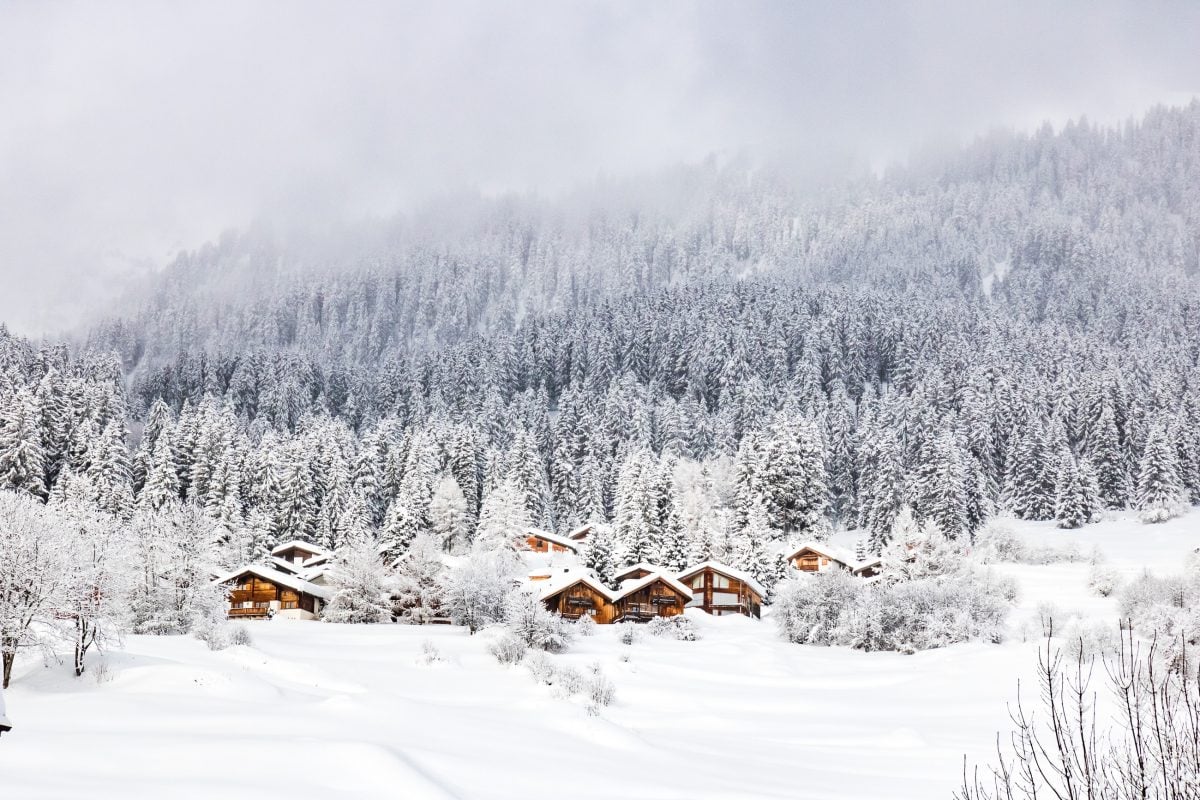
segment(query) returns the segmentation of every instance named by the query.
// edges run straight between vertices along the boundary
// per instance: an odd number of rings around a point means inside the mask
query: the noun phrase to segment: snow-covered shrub
[[[1067,539],[1063,544],[1031,544],[1023,539],[1003,520],[992,520],[977,535],[974,551],[981,563],[1015,563],[1037,565],[1060,563],[1072,563],[1084,560],[1084,556],[1077,542]]]
[[[976,534],[975,551],[982,563],[1020,563],[1025,551],[1025,543],[1017,535],[1011,526],[1000,520],[991,520]]]
[[[641,631],[638,625],[634,623],[620,623],[619,641],[625,645],[633,645],[641,638]]]
[[[1147,608],[1154,605],[1184,605],[1187,594],[1183,580],[1177,577],[1171,578],[1163,578],[1146,571],[1127,583],[1122,589],[1119,596],[1118,605],[1121,618],[1134,621],[1134,629],[1138,630],[1137,619],[1142,616]]]
[[[588,637],[592,636],[596,633],[597,625],[594,619],[590,615],[584,614],[579,616],[574,625],[574,632],[579,635],[584,637]]]
[[[1002,638],[1005,617],[1016,594],[1014,582],[975,567],[942,542],[932,541],[912,551],[912,557],[888,579],[867,583],[841,570],[801,576],[782,587],[772,613],[783,636],[791,642],[830,646],[839,645],[868,650],[924,650],[963,641],[997,642]]]
[[[692,620],[684,615],[677,615],[670,617],[656,617],[646,625],[647,633],[651,636],[672,638],[682,641],[694,641],[699,639],[699,634]]]
[[[1109,597],[1119,588],[1121,580],[1120,574],[1116,569],[1109,565],[1101,563],[1093,563],[1089,572],[1087,584],[1090,590],[1095,594],[1101,597]]]
[[[441,580],[445,569],[440,546],[432,535],[421,533],[414,538],[408,550],[395,564],[391,596],[392,614],[400,622],[410,624],[427,624],[441,614],[442,590]]]
[[[502,664],[515,664],[520,663],[528,651],[528,647],[523,639],[511,631],[506,631],[488,644],[488,651]]]
[[[555,685],[565,695],[570,696],[580,694],[586,691],[588,687],[587,678],[578,670],[568,665],[558,668],[555,680]]]
[[[555,684],[557,671],[555,666],[550,657],[542,651],[528,652],[524,661],[526,668],[536,682],[549,686]]]
[[[442,655],[432,640],[425,639],[421,644],[421,655],[419,661],[426,666],[443,661]]]
[[[1077,662],[1093,659],[1101,659],[1116,653],[1119,646],[1119,628],[1108,621],[1081,618],[1076,616],[1069,619],[1056,633],[1063,641],[1063,647],[1066,653]]]
[[[193,629],[193,635],[205,643],[211,651],[222,650],[232,646],[245,645],[251,645],[251,637],[244,625],[223,623],[207,625]]]
[[[516,592],[507,599],[504,612],[504,624],[530,648],[558,652],[566,648],[573,627],[560,616],[549,611],[537,597],[526,592]]]
[[[779,589],[772,615],[782,634],[789,641],[800,644],[831,645],[838,644],[840,633],[845,627],[851,615],[856,613],[861,594],[867,590],[868,586],[845,571],[838,570],[796,577]]]
[[[595,663],[590,670],[590,675],[587,679],[587,686],[588,712],[593,715],[597,715],[601,708],[611,705],[615,697],[615,686],[603,672],[599,665]]]
[[[514,585],[519,574],[520,563],[515,551],[507,548],[490,549],[478,544],[459,565],[443,574],[440,583],[443,609],[456,624],[466,626],[472,634],[491,624],[502,620],[508,599],[515,592]]]

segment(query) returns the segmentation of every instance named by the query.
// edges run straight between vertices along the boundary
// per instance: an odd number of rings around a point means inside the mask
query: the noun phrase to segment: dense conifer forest
[[[586,559],[604,577],[620,565],[650,559],[674,569],[713,555],[772,583],[777,542],[822,538],[835,527],[861,530],[863,552],[881,551],[902,508],[951,537],[970,537],[996,510],[1081,527],[1106,509],[1135,508],[1148,523],[1168,518],[1200,499],[1200,102],[1108,129],[1081,121],[1031,134],[996,133],[965,148],[817,190],[790,185],[767,166],[709,162],[622,184],[598,185],[554,200],[522,197],[446,201],[409,216],[340,232],[336,248],[306,240],[280,241],[252,228],[180,256],[140,294],[69,347],[0,333],[0,484],[40,500],[68,495],[126,520],[185,505],[221,524],[217,558],[227,566],[262,557],[275,543],[300,538],[331,547],[366,538],[398,556],[422,533],[457,553],[481,536],[528,525],[559,532],[596,524]]]

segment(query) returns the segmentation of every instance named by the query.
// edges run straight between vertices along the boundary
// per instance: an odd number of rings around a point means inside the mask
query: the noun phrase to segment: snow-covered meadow
[[[645,635],[626,645],[612,626],[573,641],[568,652],[547,658],[585,671],[597,662],[616,686],[616,701],[593,717],[582,700],[536,682],[524,666],[502,666],[486,650],[492,635],[443,626],[349,626],[279,620],[248,624],[253,644],[214,652],[192,637],[127,636],[122,649],[91,657],[90,673],[76,680],[68,668],[27,653],[19,662],[7,700],[15,731],[0,740],[0,783],[4,797],[23,798],[208,798],[232,794],[271,798],[527,798],[569,793],[575,798],[948,798],[967,756],[986,760],[1021,679],[1032,675],[1038,611],[1052,603],[1058,610],[1116,622],[1116,599],[1094,597],[1086,588],[1087,562],[1039,566],[1002,564],[1022,587],[1005,645],[958,645],[908,656],[794,645],[781,641],[769,619],[694,617],[702,638],[690,643]],[[1066,533],[1047,523],[1010,523],[1030,542],[1099,547],[1127,579],[1146,569],[1176,573],[1200,540],[1195,512],[1159,526],[1119,518]],[[425,654],[429,641],[441,657],[430,664]]]

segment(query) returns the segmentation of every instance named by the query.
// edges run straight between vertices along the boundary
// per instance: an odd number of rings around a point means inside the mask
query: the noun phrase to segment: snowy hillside
[[[124,647],[92,658],[91,676],[76,680],[61,668],[45,669],[33,653],[21,657],[9,696],[9,712],[22,733],[0,741],[0,768],[6,796],[35,800],[83,793],[93,798],[210,798],[231,793],[292,800],[344,798],[523,798],[569,792],[578,798],[925,798],[950,796],[965,756],[986,758],[1020,679],[1032,673],[1039,605],[1115,622],[1117,601],[1088,593],[1085,562],[1040,566],[1000,564],[1020,582],[1022,595],[1004,645],[968,644],[908,655],[791,645],[780,639],[770,621],[692,613],[703,638],[690,642],[643,636],[623,645],[615,627],[602,627],[550,660],[585,671],[597,661],[616,686],[615,702],[591,717],[582,703],[536,682],[524,666],[502,666],[486,651],[495,631],[469,636],[463,628],[443,626],[349,626],[279,620],[248,624],[253,643],[213,653],[192,637],[127,636]],[[1031,543],[1099,547],[1122,573],[1173,572],[1200,542],[1194,513],[1156,527],[1121,518],[1065,533],[1046,523],[1012,523]],[[428,663],[425,643],[431,642],[441,659]]]

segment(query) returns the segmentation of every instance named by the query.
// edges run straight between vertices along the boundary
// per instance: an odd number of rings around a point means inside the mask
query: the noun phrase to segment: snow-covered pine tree
[[[1180,515],[1187,507],[1182,485],[1179,479],[1177,457],[1173,443],[1169,441],[1167,425],[1162,420],[1151,425],[1140,461],[1136,492],[1136,502],[1142,521],[1148,523],[1162,522]]]
[[[331,595],[321,614],[322,621],[333,623],[381,623],[390,621],[392,613],[392,579],[379,554],[379,546],[373,538],[362,531],[351,534],[336,552],[326,579]]]
[[[1069,451],[1065,451],[1060,455],[1058,479],[1056,485],[1055,520],[1058,527],[1068,529],[1081,527],[1085,524],[1093,521],[1098,511],[1098,501],[1085,464],[1081,464]]]

